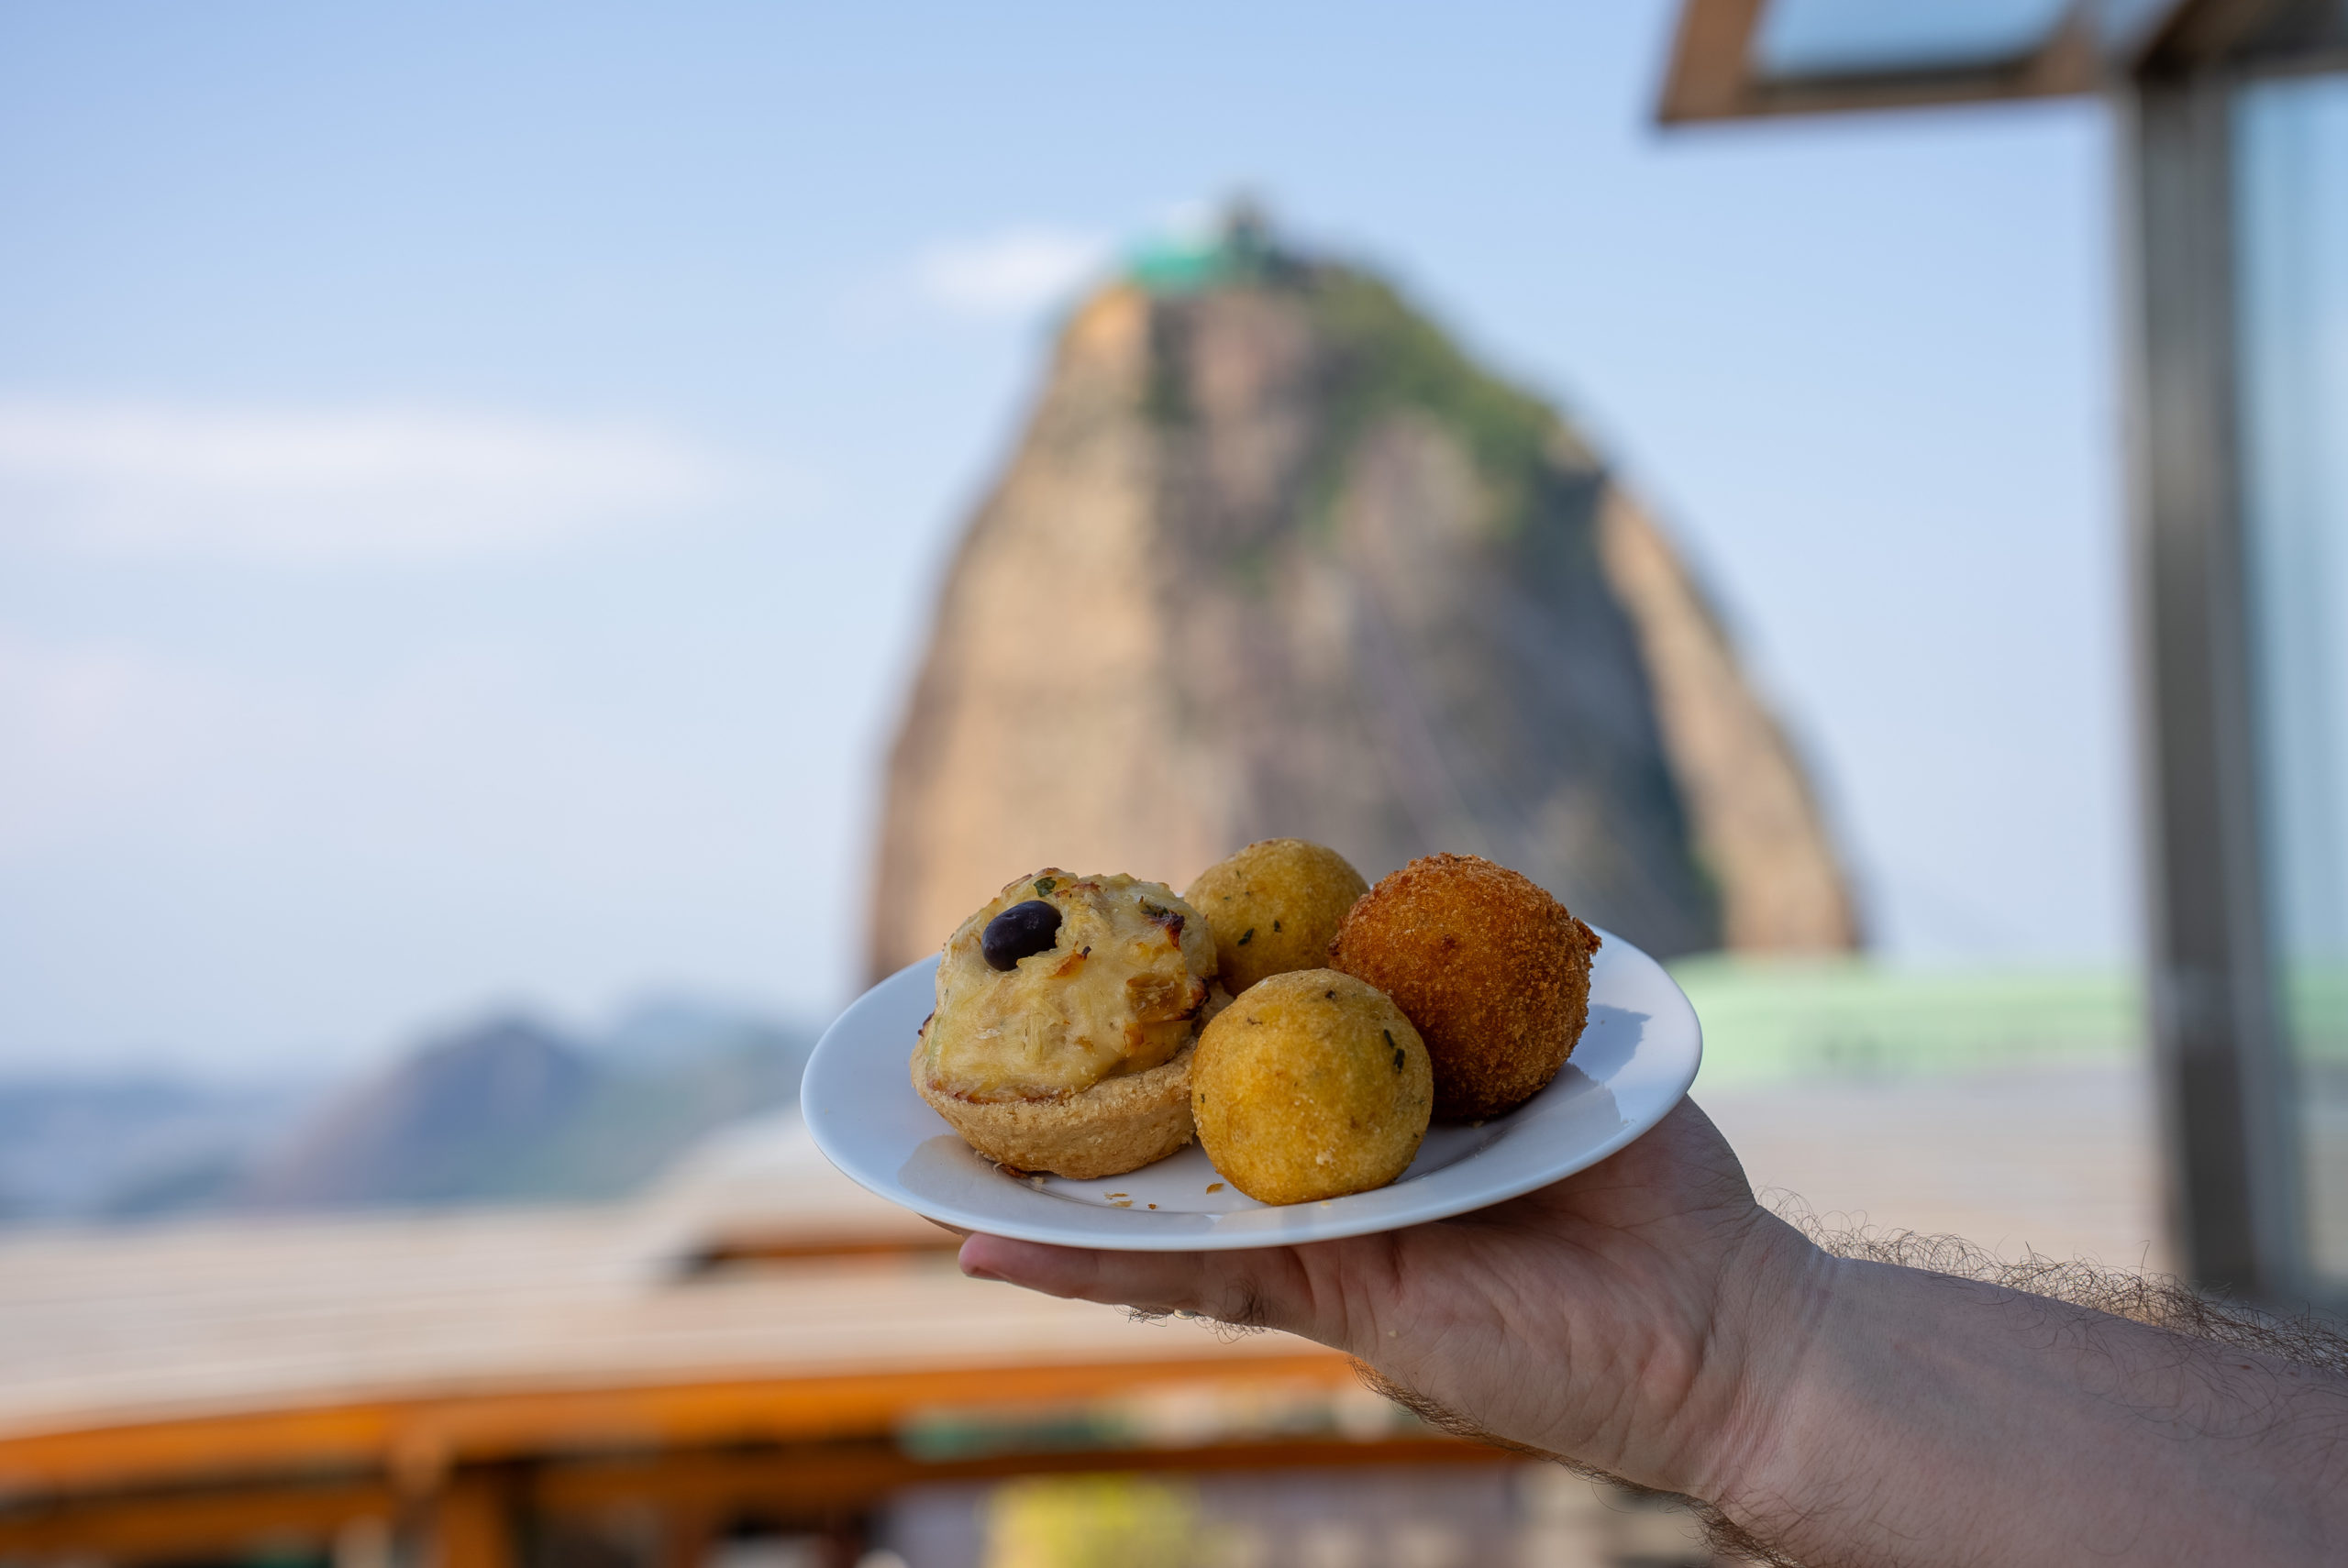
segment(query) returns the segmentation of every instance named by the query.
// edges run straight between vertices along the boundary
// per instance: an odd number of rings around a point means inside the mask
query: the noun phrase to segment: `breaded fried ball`
[[[1204,914],[1213,931],[1219,973],[1225,988],[1235,996],[1270,975],[1324,966],[1329,944],[1346,911],[1368,889],[1365,878],[1335,851],[1301,839],[1279,838],[1257,842],[1203,871],[1183,894],[1184,901]]]
[[[1220,1174],[1245,1194],[1264,1203],[1285,1204],[1332,1198],[1384,1186],[1410,1165],[1429,1124],[1432,1104],[1432,1066],[1420,1034],[1391,999],[1362,981],[1328,968],[1279,974],[1259,982],[1208,1025],[1196,1047],[1191,1074],[1191,1107],[1200,1142]]]
[[[1515,1109],[1549,1083],[1573,1050],[1587,1020],[1591,963],[1600,942],[1596,933],[1530,878],[1480,857],[1440,854],[1413,861],[1383,879],[1350,911],[1331,947],[1331,965],[1386,992],[1417,1025],[1434,1061],[1435,1116],[1448,1120],[1486,1118]]]

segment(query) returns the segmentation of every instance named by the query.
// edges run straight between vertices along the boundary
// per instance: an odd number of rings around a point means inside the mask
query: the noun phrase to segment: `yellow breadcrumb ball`
[[[1191,1066],[1191,1107],[1200,1142],[1220,1173],[1241,1191],[1261,1202],[1287,1205],[1380,1187],[1401,1175],[1414,1157],[1431,1119],[1434,1084],[1429,1055],[1416,1030],[1389,998],[1366,983],[1334,970],[1316,968],[1272,976],[1255,986],[1206,1026]]]
[[[1369,889],[1365,878],[1335,851],[1303,840],[1280,838],[1257,842],[1203,871],[1184,893],[1184,901],[1205,916],[1213,932],[1219,972],[1224,988],[1235,996],[1268,976],[1326,965],[1329,944],[1349,908]]]

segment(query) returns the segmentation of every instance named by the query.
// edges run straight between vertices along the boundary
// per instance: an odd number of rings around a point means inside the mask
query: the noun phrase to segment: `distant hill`
[[[714,1129],[792,1102],[813,1032],[686,997],[641,1003],[598,1034],[576,1035],[526,1015],[496,1014],[429,1038],[338,1092],[313,1085],[208,1086],[159,1077],[89,1082],[0,1080],[0,1223],[150,1219],[195,1211],[274,1211],[616,1198],[643,1185]]]
[[[426,1205],[487,1200],[594,1199],[619,1196],[643,1184],[703,1134],[727,1122],[792,1102],[811,1037],[750,1016],[671,1000],[637,1010],[602,1041],[575,1041],[527,1017],[492,1018],[428,1043],[328,1105],[286,1146],[254,1169],[231,1196],[233,1206],[263,1210]]]
[[[526,1018],[498,1018],[428,1043],[377,1077],[343,1095],[238,1186],[237,1206],[259,1209],[442,1202],[504,1188],[513,1165],[563,1126],[593,1091],[594,1068],[587,1055],[548,1028]]]
[[[320,1099],[321,1086],[305,1083],[209,1084],[165,1074],[84,1079],[48,1077],[0,1080],[0,1222],[76,1217],[138,1218],[220,1202],[235,1185],[250,1151],[281,1133]]]
[[[618,1196],[648,1181],[704,1133],[728,1122],[792,1103],[814,1033],[685,999],[665,999],[640,1005],[587,1048],[592,1069],[589,1088],[559,1123],[528,1144],[495,1180],[480,1184],[479,1195],[518,1198],[590,1198]]]
[[[1285,248],[1243,211],[1211,245],[1148,253],[1072,311],[1024,435],[959,542],[890,763],[869,954],[876,976],[928,951],[1006,881],[1046,865],[1186,882],[1206,865],[1255,838],[1295,834],[1331,844],[1373,878],[1430,851],[1480,853],[1532,875],[1575,910],[1655,952],[1844,952],[1859,939],[1850,889],[1804,764],[1753,685],[1708,594],[1592,444],[1548,404],[1480,365],[1373,271]]]

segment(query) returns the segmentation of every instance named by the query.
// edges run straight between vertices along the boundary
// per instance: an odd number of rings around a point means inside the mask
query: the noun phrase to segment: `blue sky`
[[[647,988],[687,987],[819,1016],[846,999],[856,973],[876,774],[946,546],[1015,430],[1057,309],[1117,248],[1246,188],[1299,239],[1382,265],[1492,361],[1563,402],[1656,504],[1709,577],[1829,784],[1888,955],[1902,961],[2120,959],[2132,942],[2104,119],[2086,104],[1666,134],[1648,124],[1669,8],[1590,0],[1562,6],[1042,6],[75,5],[0,10],[0,1066],[329,1065],[378,1053],[418,1027],[505,999],[588,1020]]]

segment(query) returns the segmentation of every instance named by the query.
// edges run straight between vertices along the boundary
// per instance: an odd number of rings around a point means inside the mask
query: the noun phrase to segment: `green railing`
[[[1715,1090],[1811,1077],[1882,1077],[1956,1074],[2127,1059],[2144,1048],[2145,1030],[2141,986],[2135,976],[2121,968],[1907,968],[1861,959],[1791,961],[1707,957],[1675,962],[1670,970],[1694,1003],[1705,1031],[1705,1059],[1699,1085]]]

